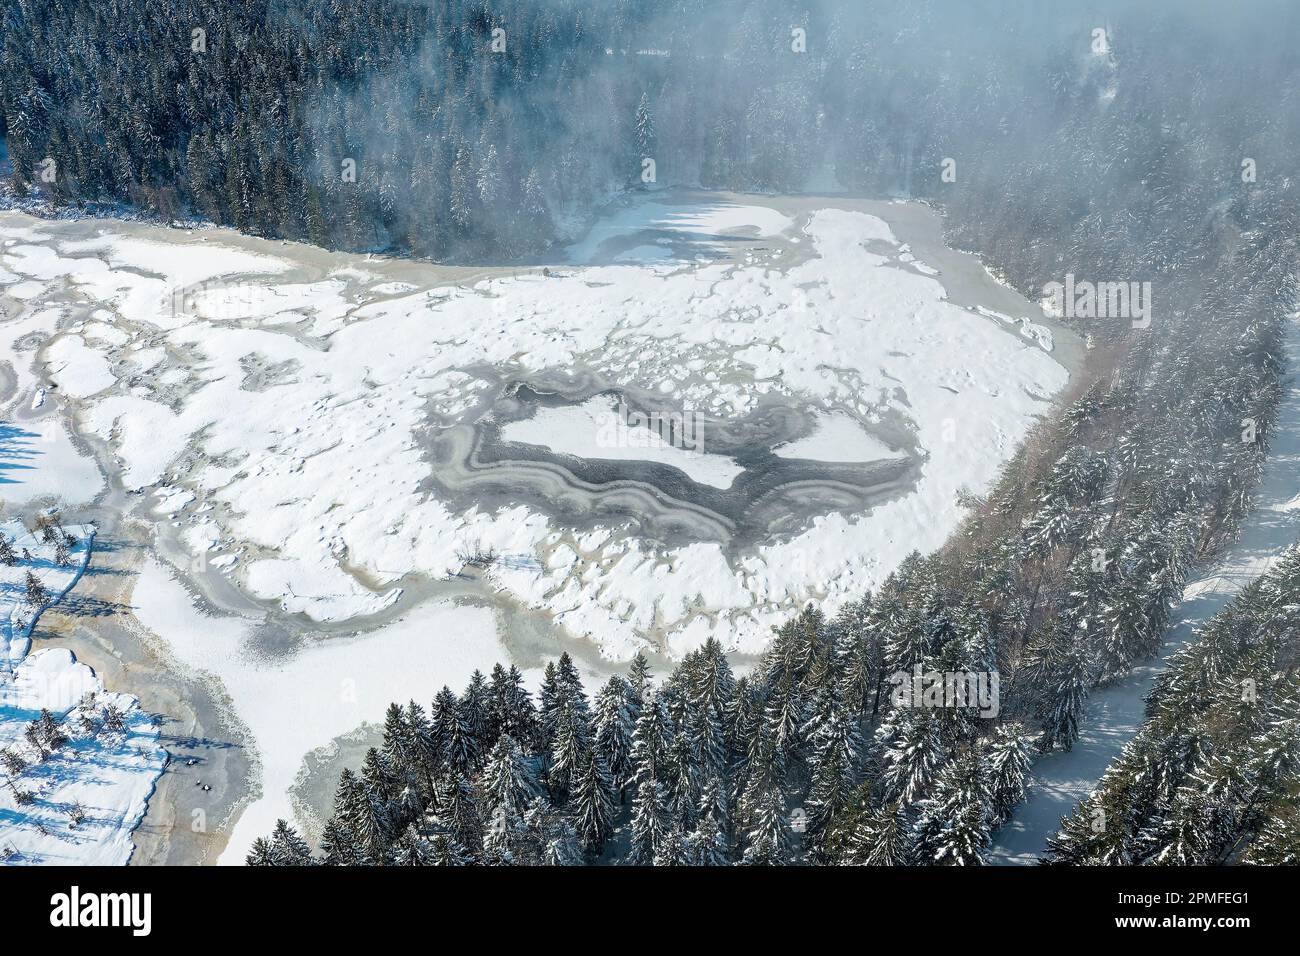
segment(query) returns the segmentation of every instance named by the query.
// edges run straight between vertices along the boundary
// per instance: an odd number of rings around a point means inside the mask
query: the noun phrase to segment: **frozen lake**
[[[15,504],[62,500],[67,511],[138,529],[143,553],[130,565],[130,623],[162,665],[221,690],[226,732],[247,750],[248,792],[216,794],[231,835],[225,859],[231,862],[280,815],[312,815],[312,788],[298,779],[305,760],[381,716],[390,699],[423,699],[502,659],[515,659],[534,679],[545,656],[570,648],[591,674],[618,667],[640,649],[675,659],[713,635],[742,662],[761,652],[772,627],[810,599],[833,606],[877,584],[911,551],[937,549],[962,517],[959,491],[983,492],[1078,363],[1081,345],[967,256],[943,247],[939,219],[923,206],[832,197],[749,197],[656,192],[609,211],[585,238],[545,265],[508,268],[451,267],[339,254],[214,230],[186,232],[112,221],[52,222],[0,213],[0,385],[11,430],[0,494]]]

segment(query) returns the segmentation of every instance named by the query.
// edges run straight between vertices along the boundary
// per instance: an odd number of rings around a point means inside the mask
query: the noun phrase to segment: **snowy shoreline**
[[[143,818],[167,756],[158,745],[159,727],[130,694],[108,692],[94,671],[64,647],[49,647],[30,654],[32,632],[44,613],[60,604],[83,578],[91,558],[96,529],[88,524],[61,528],[40,538],[19,521],[11,520],[0,526],[8,546],[23,557],[12,564],[0,564],[0,581],[7,606],[0,619],[6,651],[4,672],[0,672],[0,751],[4,752],[5,787],[0,792],[0,863],[19,864],[125,865],[134,850],[133,833]],[[33,585],[42,593],[38,604],[32,601]],[[29,574],[25,585],[18,584],[18,573]],[[69,534],[77,539],[70,547],[64,539]]]

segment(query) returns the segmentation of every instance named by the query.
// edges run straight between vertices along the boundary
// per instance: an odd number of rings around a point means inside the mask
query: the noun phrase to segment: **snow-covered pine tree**
[[[25,574],[25,595],[27,604],[34,608],[41,608],[46,604],[49,598],[48,592],[44,585],[29,569]]]
[[[274,866],[278,864],[272,853],[270,843],[266,838],[258,837],[254,841],[245,860],[247,866]]]
[[[594,748],[605,758],[621,804],[624,800],[630,782],[632,766],[631,761],[632,739],[635,728],[630,683],[620,675],[612,675],[598,693],[595,701],[594,738]]]
[[[667,779],[669,753],[673,732],[666,702],[662,693],[651,692],[651,698],[643,707],[634,731],[631,758],[632,778],[639,794],[641,784],[648,780],[662,781]]]
[[[491,731],[494,741],[500,734],[509,734],[523,747],[531,750],[536,744],[538,731],[536,709],[529,692],[524,685],[523,676],[516,666],[512,665],[507,669],[498,664],[494,667],[490,681],[489,704]]]
[[[661,843],[668,829],[668,822],[666,806],[666,796],[663,785],[648,775],[641,780],[633,800],[630,839],[625,861],[630,865],[653,865],[658,854]]]
[[[522,814],[541,791],[534,765],[525,755],[522,749],[510,734],[503,734],[498,740],[490,755],[480,781],[480,791],[486,818],[490,821],[498,818],[498,811],[502,811],[507,818]]]
[[[884,866],[904,866],[911,860],[911,831],[902,800],[877,807],[870,807],[861,813],[846,842],[842,862],[851,865]]]
[[[884,746],[883,756],[884,768],[882,780],[890,800],[899,800],[910,805],[925,794],[946,757],[946,750],[939,731],[939,721],[932,713],[910,709],[901,708],[893,711],[878,732],[878,738]]]
[[[752,823],[746,834],[745,847],[742,858],[743,865],[785,865],[792,862],[792,846],[789,816],[779,792],[774,786],[764,791],[758,800]]]
[[[313,863],[309,846],[292,826],[283,819],[278,819],[270,839],[269,856],[275,866],[305,866]]]
[[[688,840],[696,865],[709,866],[725,866],[731,863],[731,842],[728,835],[730,830],[725,788],[715,779],[705,784],[697,817],[697,823]]]
[[[604,758],[600,751],[594,748],[589,751],[589,755],[579,776],[571,804],[577,834],[587,852],[599,857],[614,828],[614,785]]]
[[[1093,663],[1086,644],[1073,641],[1069,632],[1061,632],[1051,644],[1046,661],[1047,677],[1039,704],[1038,713],[1045,730],[1041,746],[1046,751],[1058,746],[1069,751],[1078,737],[1078,722],[1093,681]]]
[[[953,756],[938,775],[931,794],[920,802],[920,814],[913,838],[913,851],[919,863],[945,865],[982,865],[984,852],[989,843],[991,831],[991,797],[984,763],[978,750],[969,746]]]
[[[991,823],[995,828],[1009,819],[1015,808],[1023,800],[1028,784],[1029,770],[1033,761],[1035,746],[1034,737],[1019,722],[1007,722],[999,725],[985,744],[984,766],[987,774],[991,813]]]
[[[433,847],[418,831],[414,824],[409,824],[394,843],[391,852],[392,864],[398,866],[430,866],[435,856]]]
[[[561,658],[557,673],[556,695],[552,716],[553,730],[551,741],[548,780],[555,804],[560,807],[567,802],[576,782],[577,777],[586,763],[592,744],[592,735],[588,702],[571,659],[565,654]]]

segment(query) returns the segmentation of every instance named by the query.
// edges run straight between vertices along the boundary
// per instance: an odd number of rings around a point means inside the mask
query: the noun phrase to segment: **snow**
[[[90,348],[80,336],[66,335],[58,338],[47,350],[47,364],[51,374],[59,384],[64,393],[75,398],[86,398],[112,386],[117,380],[109,369],[107,361],[103,353]]]
[[[219,679],[234,712],[247,728],[260,782],[235,826],[220,863],[242,863],[254,839],[270,832],[277,818],[294,817],[289,794],[306,755],[365,724],[381,724],[389,703],[414,699],[427,707],[440,686],[463,687],[477,667],[486,671],[507,655],[497,639],[494,615],[486,609],[430,602],[363,636],[322,638],[293,654],[282,657],[258,654],[255,638],[258,621],[235,617],[213,617],[202,612],[174,574],[152,558],[143,565],[132,596],[136,618],[183,668]]]
[[[595,396],[580,405],[538,408],[531,418],[511,422],[501,429],[501,438],[506,441],[542,446],[556,453],[588,459],[626,461],[646,461],[670,466],[683,472],[695,482],[727,489],[745,468],[729,458],[671,444],[658,431],[643,427],[629,427],[619,411],[617,400],[610,396]]]
[[[54,559],[54,545],[44,543],[16,518],[0,523],[0,532],[10,541],[17,560],[12,567],[0,562],[0,655],[0,673],[8,672],[22,661],[29,651],[31,633],[44,610],[60,601],[81,577],[89,561],[95,528],[81,525],[69,526],[64,529],[78,539],[69,549],[69,557],[65,565],[59,565]],[[48,595],[46,603],[34,609],[27,601],[26,576],[29,571],[40,581]],[[25,550],[33,556],[30,562],[21,556]]]
[[[1019,334],[1029,339],[1047,352],[1051,352],[1054,348],[1054,338],[1050,329],[1046,326],[1033,322],[1029,317],[1014,318],[1005,314],[978,305],[975,310],[983,315],[1014,326]]]
[[[36,351],[17,347],[22,342],[53,335],[64,313],[61,308],[25,309],[15,312],[0,311],[0,368],[8,367],[14,374],[14,392],[9,407],[11,414],[21,410],[21,419],[0,422],[0,499],[10,506],[21,507],[46,499],[73,506],[91,501],[105,484],[93,460],[76,449],[58,413],[57,393],[45,388],[35,368]]]
[[[97,866],[126,865],[133,851],[132,833],[143,818],[147,804],[167,757],[159,744],[159,729],[131,695],[107,692],[90,667],[78,662],[67,649],[49,648],[28,656],[11,676],[0,677],[0,748],[19,752],[30,764],[19,776],[5,776],[19,789],[33,794],[34,802],[19,806],[11,787],[0,788],[0,863]],[[25,727],[38,717],[42,708],[60,717],[69,741],[43,762],[24,738]],[[100,713],[110,704],[125,714],[123,731],[90,733],[80,727],[80,715]],[[85,819],[75,826],[69,811],[78,804],[85,810]],[[86,694],[92,695],[89,706],[81,706]]]
[[[901,457],[865,430],[859,422],[847,415],[818,413],[813,432],[805,437],[777,446],[773,451],[779,458],[804,459],[835,463],[853,463]]]
[[[56,416],[51,416],[15,423],[0,423],[0,498],[10,507],[24,507],[38,501],[50,500],[72,506],[87,503],[97,495],[104,482],[93,460],[76,450],[64,424]]]
[[[442,271],[403,269],[410,293],[336,255],[317,281],[280,282],[293,250],[266,257],[207,243],[118,240],[110,231],[88,243],[59,245],[38,224],[0,250],[0,268],[43,285],[18,322],[35,323],[70,284],[97,307],[96,318],[128,339],[63,330],[38,359],[51,378],[76,365],[87,377],[61,398],[84,432],[106,443],[128,491],[175,485],[194,495],[173,521],[209,508],[217,539],[244,558],[223,571],[236,586],[321,622],[363,621],[391,609],[406,576],[440,579],[461,570],[461,554],[480,544],[514,560],[490,570],[489,582],[512,601],[547,612],[572,636],[592,638],[609,659],[626,660],[650,642],[683,649],[712,634],[731,650],[758,654],[778,624],[807,599],[825,600],[828,610],[880,582],[911,551],[937,549],[964,514],[957,491],[982,491],[1068,378],[1065,368],[1005,325],[948,302],[942,283],[881,252],[898,242],[886,221],[862,212],[825,207],[792,219],[759,203],[674,202],[653,198],[629,205],[598,225],[573,253],[576,262],[595,256],[606,240],[635,245],[646,228],[698,245],[740,234],[802,240],[798,257],[783,267],[716,260],[681,266],[617,264],[576,267],[549,277],[526,271],[453,286]],[[724,419],[749,414],[772,396],[832,416],[811,439],[823,457],[850,431],[859,430],[841,453],[884,458],[862,425],[888,416],[910,432],[920,471],[917,485],[860,514],[829,514],[736,557],[717,545],[668,547],[615,526],[601,545],[576,549],[573,534],[525,505],[455,510],[429,490],[425,438],[431,415],[454,421],[490,386],[475,371],[486,366],[517,379],[583,367],[608,382],[662,396],[663,405]],[[716,487],[729,487],[737,466],[720,456],[680,448],[600,448],[595,430],[571,408],[514,429],[561,453],[660,460]],[[550,560],[560,546],[574,550],[572,559]],[[118,380],[102,389],[104,368]]]
[[[302,613],[314,621],[325,622],[344,620],[350,617],[377,613],[393,605],[401,595],[401,588],[396,588],[377,594],[370,592],[337,567],[320,563],[311,563],[290,559],[264,559],[248,564],[246,581],[249,591],[257,596],[280,601],[282,608],[292,613]]]
[[[107,692],[92,670],[63,648],[47,648],[29,656],[31,633],[43,611],[59,602],[78,582],[90,560],[94,529],[88,525],[64,528],[78,539],[65,566],[54,561],[55,546],[30,533],[21,522],[12,519],[0,526],[18,558],[13,567],[0,563],[0,748],[18,757],[27,765],[18,772],[3,769],[5,784],[0,787],[0,862],[19,864],[124,865],[133,851],[131,834],[142,818],[167,754],[158,746],[159,728],[130,695]],[[24,736],[27,727],[44,708],[58,718],[67,741],[42,760],[40,750]],[[48,599],[38,608],[27,603],[25,580],[29,569],[44,585]],[[110,704],[125,716],[120,731],[102,725],[102,715]],[[74,806],[84,808],[85,818],[79,822],[72,817]],[[83,727],[82,716],[99,722]],[[19,793],[31,795],[31,801],[19,801]]]
[[[996,863],[1033,864],[1046,850],[1046,841],[1059,830],[1061,820],[1092,793],[1105,770],[1118,756],[1140,727],[1144,716],[1145,698],[1172,655],[1195,637],[1195,631],[1226,606],[1241,589],[1267,571],[1274,560],[1300,541],[1300,511],[1293,506],[1300,493],[1300,381],[1288,381],[1270,441],[1269,453],[1250,515],[1244,521],[1238,537],[1213,564],[1188,582],[1159,657],[1151,663],[1137,667],[1128,677],[1090,694],[1080,725],[1080,737],[1070,751],[1049,753],[1034,765],[1032,786],[1010,821],[995,834],[992,857]],[[1300,320],[1293,316],[1285,342],[1287,367],[1300,367]]]

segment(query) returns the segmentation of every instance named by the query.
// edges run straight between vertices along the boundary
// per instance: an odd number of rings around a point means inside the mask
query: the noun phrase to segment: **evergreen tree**
[[[901,800],[890,804],[869,809],[860,816],[847,842],[844,862],[851,865],[886,866],[905,866],[911,858],[911,839],[906,815]]]
[[[253,866],[271,866],[280,865],[273,854],[269,841],[260,837],[255,839],[246,858],[246,865]]]
[[[945,756],[938,720],[931,713],[902,709],[891,714],[891,722],[881,728],[882,738],[889,741],[884,756],[883,782],[892,799],[899,799],[909,804],[920,798],[927,790]]]
[[[649,776],[640,782],[633,801],[630,842],[625,861],[631,865],[653,865],[669,827],[666,808],[666,796],[663,785]]]
[[[30,570],[25,573],[25,594],[27,603],[34,608],[41,608],[47,603],[49,598],[47,590],[39,579],[30,571]]]
[[[587,851],[598,856],[613,832],[614,804],[613,797],[614,785],[603,756],[598,750],[591,750],[573,796],[572,807],[577,833]]]
[[[310,848],[293,827],[284,820],[278,819],[270,839],[269,856],[275,866],[298,866],[311,865],[312,861]]]
[[[1026,733],[1019,723],[1000,724],[987,746],[985,763],[992,816],[991,821],[995,827],[1007,820],[1024,797],[1028,784],[1028,775],[1033,757],[1033,746],[1032,735]]]
[[[615,675],[610,677],[596,697],[594,726],[595,740],[595,749],[605,760],[622,803],[631,780],[633,735],[635,725],[633,716],[634,706],[631,697],[631,687],[624,678]]]
[[[780,794],[774,789],[767,789],[759,801],[753,824],[746,836],[746,847],[741,861],[746,865],[784,865],[792,862],[792,850],[788,819]]]

